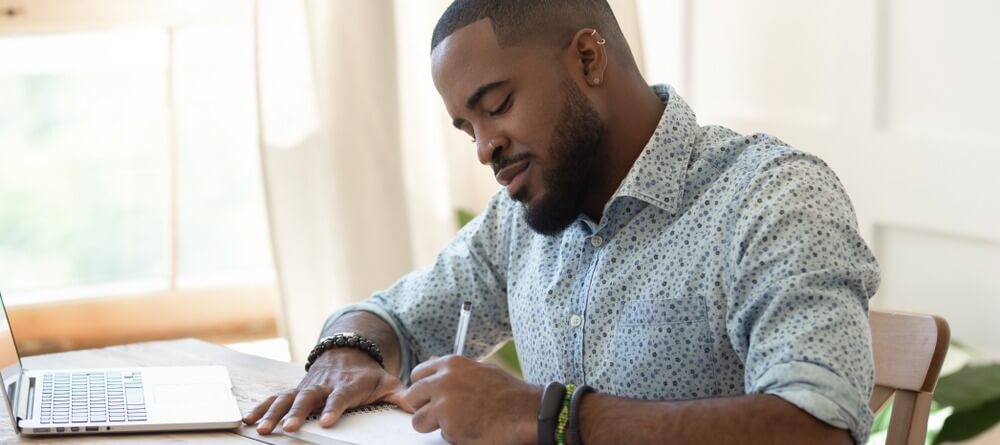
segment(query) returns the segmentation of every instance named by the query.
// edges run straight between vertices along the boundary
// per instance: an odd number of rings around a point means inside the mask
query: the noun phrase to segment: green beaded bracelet
[[[567,384],[562,408],[559,414],[556,432],[556,441],[557,445],[566,445],[565,437],[566,433],[567,425],[569,421],[569,413],[571,397],[576,387],[576,384]]]

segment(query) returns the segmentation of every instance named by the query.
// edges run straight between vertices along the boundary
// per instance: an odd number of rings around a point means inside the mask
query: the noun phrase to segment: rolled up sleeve
[[[878,268],[874,257],[859,235],[853,209],[838,179],[821,161],[808,155],[798,154],[772,161],[750,186],[749,201],[735,233],[739,242],[731,263],[727,326],[734,349],[744,358],[746,392],[752,394],[770,394],[780,397],[827,424],[850,431],[856,443],[866,443],[873,417],[867,403],[874,384],[870,329],[867,316],[868,301],[878,286]]]
[[[802,410],[832,426],[850,431],[856,443],[864,444],[867,440],[872,420],[867,401],[852,383],[835,372],[820,365],[806,362],[791,362],[773,366],[754,382],[754,387],[748,389],[748,393],[767,394],[778,396]]]

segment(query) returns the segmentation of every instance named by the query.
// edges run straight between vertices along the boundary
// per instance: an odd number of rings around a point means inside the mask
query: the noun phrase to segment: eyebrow
[[[470,109],[474,109],[483,97],[491,91],[502,86],[508,82],[507,80],[501,80],[482,85],[466,100],[466,108]],[[453,127],[461,130],[466,120],[459,118],[457,118],[453,120]]]

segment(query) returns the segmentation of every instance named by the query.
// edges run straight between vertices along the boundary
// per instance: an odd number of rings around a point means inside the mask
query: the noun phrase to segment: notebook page
[[[349,444],[356,445],[383,445],[387,444],[410,445],[444,445],[448,443],[441,438],[439,430],[429,433],[420,433],[413,430],[410,414],[391,404],[378,404],[351,410],[345,413],[334,426],[327,428],[320,427],[317,416],[310,416],[297,432],[283,432],[285,435],[318,444],[341,445]]]

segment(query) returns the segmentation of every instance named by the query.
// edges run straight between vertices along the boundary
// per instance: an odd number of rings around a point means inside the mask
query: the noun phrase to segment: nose
[[[495,156],[501,153],[510,143],[507,137],[501,136],[497,136],[485,140],[479,143],[477,147],[477,155],[481,164],[486,165],[492,164]]]

